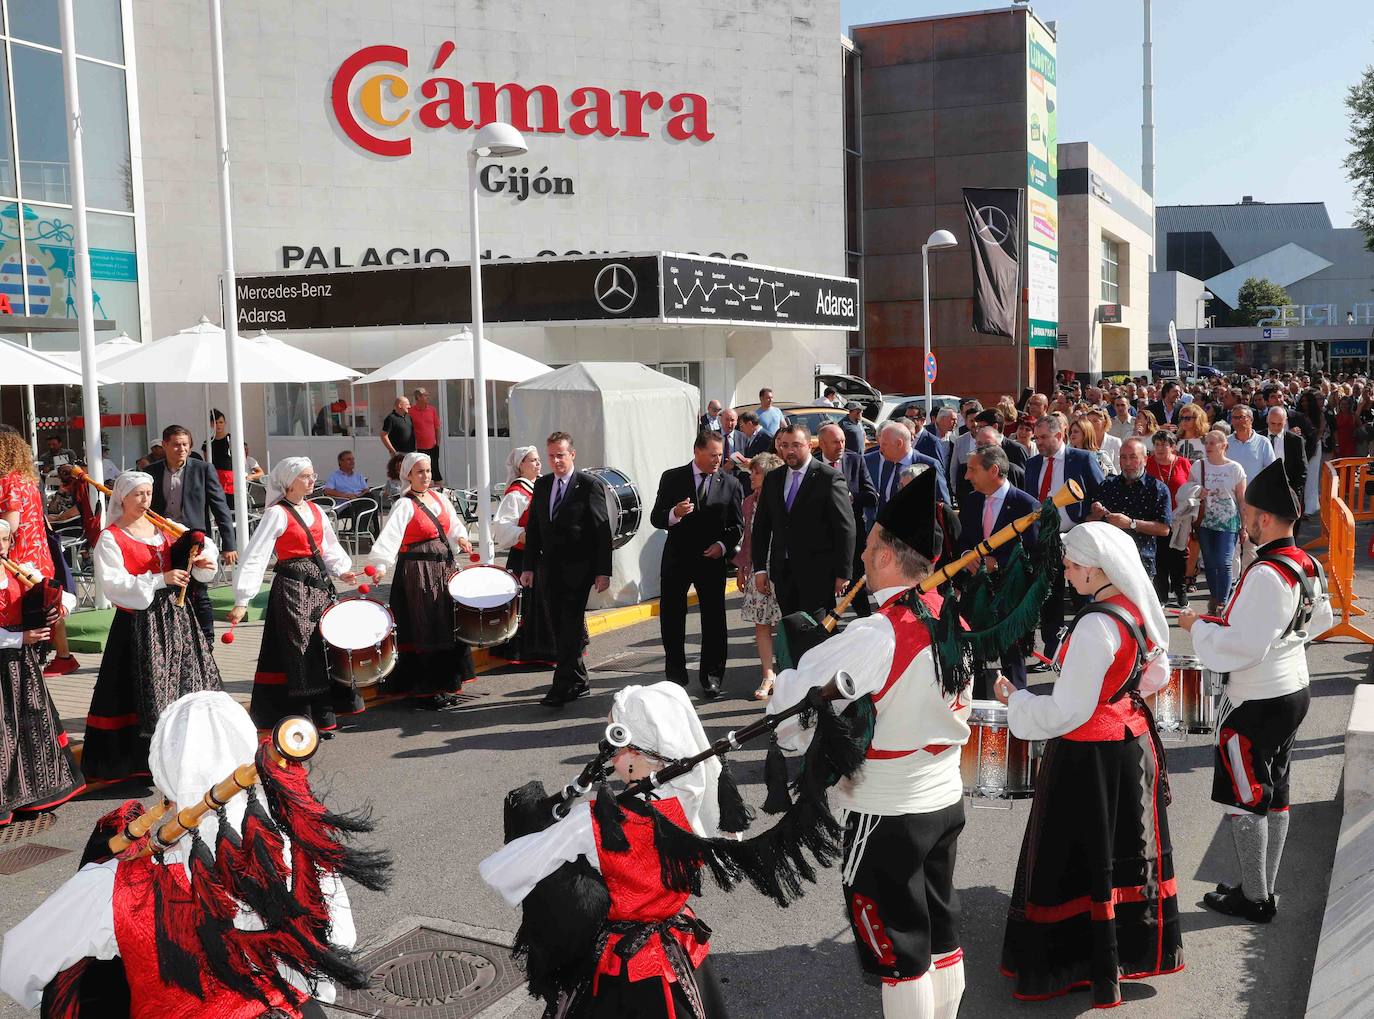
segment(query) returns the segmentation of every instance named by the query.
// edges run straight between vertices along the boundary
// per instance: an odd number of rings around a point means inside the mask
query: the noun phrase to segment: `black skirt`
[[[31,645],[13,649],[0,649],[0,710],[3,726],[0,730],[0,825],[8,823],[16,810],[39,810],[57,806],[85,789],[85,781],[68,745],[68,739],[43,678],[38,648]]]
[[[177,589],[158,590],[149,609],[136,611],[117,610],[109,632],[86,723],[82,767],[89,781],[114,781],[148,774],[148,750],[151,736],[163,708],[189,692],[222,689],[221,676],[210,645],[196,619],[191,603],[176,606]]]
[[[1176,886],[1166,809],[1163,767],[1150,733],[1135,738],[1128,734],[1115,742],[1084,742],[1053,738],[1046,745],[1018,865],[1003,950],[1002,971],[1015,980],[1014,998],[1037,1001],[1090,987],[1096,1006],[1110,1006],[1121,1001],[1119,981],[1175,972],[1183,968]]]
[[[546,594],[547,585],[536,575],[535,583],[521,591],[519,628],[515,637],[508,641],[490,648],[489,655],[516,664],[555,666],[557,659],[555,636]],[[523,549],[513,549],[508,552],[506,568],[518,578],[523,569]]]
[[[395,619],[398,654],[397,665],[385,682],[386,693],[410,696],[425,696],[457,692],[463,683],[475,678],[475,669],[470,648],[456,640],[454,632],[454,606],[446,585],[455,568],[446,552],[446,542],[435,538],[414,546],[398,556],[396,573],[391,586],[390,605]]]
[[[620,975],[599,974],[596,978],[596,991],[592,994],[590,983],[579,991],[575,998],[560,1015],[559,1019],[679,1019],[693,1019],[693,1008],[688,994],[679,981],[667,983],[660,979],[627,980],[623,969]],[[711,956],[707,956],[694,971],[696,989],[705,1019],[728,1019],[723,990],[714,972]]]
[[[263,634],[249,711],[257,727],[267,729],[287,715],[304,715],[325,731],[335,728],[337,714],[356,714],[364,709],[362,697],[354,688],[331,681],[318,620],[336,600],[332,582],[314,558],[303,557],[277,562],[267,605]]]

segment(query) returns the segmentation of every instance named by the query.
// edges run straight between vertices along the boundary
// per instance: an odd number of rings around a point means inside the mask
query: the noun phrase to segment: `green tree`
[[[1283,307],[1293,303],[1286,291],[1283,287],[1265,278],[1250,277],[1239,288],[1237,306],[1229,317],[1229,325],[1238,326],[1253,326],[1270,314],[1262,309],[1270,307]]]
[[[1343,162],[1348,178],[1353,183],[1357,208],[1353,211],[1354,225],[1365,233],[1366,248],[1374,252],[1374,64],[1366,68],[1360,81],[1348,90],[1346,102],[1351,118],[1351,132],[1348,138],[1351,150]]]

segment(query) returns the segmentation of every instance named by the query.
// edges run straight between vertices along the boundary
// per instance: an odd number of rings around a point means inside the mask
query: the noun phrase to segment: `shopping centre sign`
[[[465,82],[453,76],[448,66],[458,47],[450,40],[442,43],[422,73],[412,69],[410,49],[385,43],[363,47],[344,59],[334,75],[330,93],[332,114],[344,134],[362,150],[384,157],[409,156],[415,135],[426,131],[473,130],[497,120],[506,120],[525,133],[611,138],[649,138],[650,128],[659,125],[670,140],[708,142],[715,136],[709,125],[709,103],[702,94],[629,88],[612,91],[599,86],[577,86],[563,96],[554,85],[487,81]]]
[[[1321,304],[1274,306],[1263,306],[1258,309],[1265,314],[1256,324],[1260,326],[1303,326],[1370,325],[1374,324],[1374,302],[1352,303],[1346,313],[1337,304]]]

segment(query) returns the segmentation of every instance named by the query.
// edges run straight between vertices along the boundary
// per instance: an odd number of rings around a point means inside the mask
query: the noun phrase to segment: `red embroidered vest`
[[[156,546],[149,545],[135,538],[116,525],[111,525],[108,529],[115,539],[121,551],[126,571],[133,576],[154,573],[164,573],[171,569],[170,545],[165,536],[158,534],[162,542]]]
[[[163,983],[159,976],[152,867],[163,867],[147,858],[119,863],[116,870],[112,905],[115,937],[131,990],[130,1019],[190,1019],[212,1016],[216,1019],[258,1019],[266,1010],[261,1001],[242,998],[214,980],[202,968],[201,975],[204,1002],[177,987]],[[270,1004],[294,1017],[300,1017],[297,1007],[305,996],[302,991],[295,1001],[288,1002],[275,987],[263,985]],[[180,863],[164,867],[182,895],[189,897],[189,876]]]
[[[887,696],[897,682],[907,671],[918,654],[931,645],[929,628],[923,623],[910,606],[901,602],[905,591],[878,608],[878,612],[888,619],[894,631],[895,643],[892,665],[882,687],[871,696],[877,716],[881,716],[888,704]],[[932,744],[928,746],[899,749],[879,748],[875,731],[875,738],[866,753],[866,759],[889,759],[908,756],[924,751],[933,755],[952,749],[954,744]],[[933,617],[939,617],[944,600],[936,590],[918,595]],[[954,710],[967,706],[955,698]]]
[[[274,552],[279,562],[300,558],[308,558],[312,555],[311,548],[304,529],[295,514],[283,508],[287,521],[285,530],[274,542]],[[320,509],[309,502],[304,502],[293,509],[307,519],[310,534],[314,539],[317,547],[323,548],[324,538],[323,519]]]
[[[442,537],[426,513],[416,505],[412,518],[407,524],[402,541],[402,550],[405,551],[420,543]],[[420,496],[419,500],[435,515],[446,535],[450,527],[450,512],[445,499],[440,498],[437,513],[432,501],[425,496]]]
[[[6,570],[0,570],[0,628],[13,631],[21,630],[22,607],[21,600],[23,590],[18,580]]]
[[[508,495],[518,491],[524,494],[526,498],[525,506],[517,522],[518,526],[522,529],[526,528],[532,502],[532,485],[523,479],[517,479],[510,484],[503,495]],[[523,538],[512,546],[515,549],[523,550],[525,546]]]
[[[1131,696],[1124,696],[1113,702],[1108,701],[1127,679],[1136,663],[1136,641],[1119,621],[1113,620],[1122,643],[1104,677],[1097,707],[1087,722],[1063,736],[1064,739],[1088,742],[1113,742],[1122,738],[1127,729],[1134,738],[1148,731],[1149,721]],[[1128,612],[1144,631],[1143,617],[1133,604],[1123,596],[1118,595],[1106,600]],[[1064,644],[1059,656],[1061,662],[1069,644],[1073,638],[1071,634]]]
[[[685,910],[689,894],[668,889],[662,883],[659,857],[654,844],[652,819],[626,812],[623,816],[623,829],[630,844],[628,852],[616,853],[603,850],[600,829],[593,813],[593,828],[600,870],[609,892],[611,901],[608,917],[612,920],[656,922],[670,918]],[[671,984],[676,978],[658,936],[654,935],[628,963],[628,979],[632,982],[657,977]],[[696,941],[687,931],[673,930],[672,934],[683,947],[695,968],[708,956],[708,944]],[[690,825],[678,799],[653,800],[651,806],[681,828],[690,830]],[[597,974],[618,975],[623,961],[613,952],[620,936],[611,933],[598,966]]]

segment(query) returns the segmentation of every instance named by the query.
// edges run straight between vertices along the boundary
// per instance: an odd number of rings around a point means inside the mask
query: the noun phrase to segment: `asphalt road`
[[[384,896],[358,891],[353,900],[361,939],[374,940],[409,917],[433,917],[489,929],[514,930],[516,914],[477,877],[477,862],[501,843],[501,802],[506,791],[536,777],[552,789],[573,777],[600,736],[612,692],[629,683],[655,681],[661,664],[655,620],[596,638],[589,653],[595,694],[558,714],[537,705],[547,674],[521,671],[483,675],[469,690],[475,696],[462,711],[441,715],[386,706],[368,711],[324,747],[315,764],[315,782],[339,807],[372,801],[397,861],[394,889]],[[1218,810],[1210,802],[1211,750],[1206,736],[1167,745],[1174,800],[1170,811],[1187,968],[1179,974],[1125,986],[1126,1013],[1193,1017],[1300,1017],[1305,1005],[1339,821],[1343,736],[1354,686],[1364,675],[1368,649],[1343,643],[1312,646],[1313,707],[1300,732],[1294,779],[1293,823],[1279,883],[1280,917],[1269,927],[1248,927],[1203,910],[1200,896],[1218,880],[1234,876],[1231,845],[1218,836]],[[783,912],[747,888],[730,894],[708,889],[697,910],[714,929],[712,951],[734,1016],[880,1016],[879,991],[859,974],[835,871],[828,871],[803,900]],[[1015,1003],[997,968],[1008,897],[1029,805],[1023,800],[1006,809],[971,809],[960,844],[957,882],[963,905],[967,983],[962,1016],[1079,1016],[1091,1007],[1083,993],[1032,1005]],[[709,737],[748,721],[758,709],[747,697],[758,677],[750,627],[733,625],[726,698],[698,706]],[[70,874],[75,857],[69,854],[14,876],[0,878],[0,929],[12,925]],[[35,841],[78,851],[93,821],[110,803],[148,790],[136,787],[104,790],[61,808],[56,826]],[[762,803],[762,748],[732,755],[745,799]],[[539,1008],[519,990],[492,1011],[524,1017],[538,1016]],[[1175,629],[1174,653],[1188,653],[1188,637]],[[26,1014],[7,1001],[0,1018]],[[1372,586],[1363,576],[1356,585],[1363,594]]]

